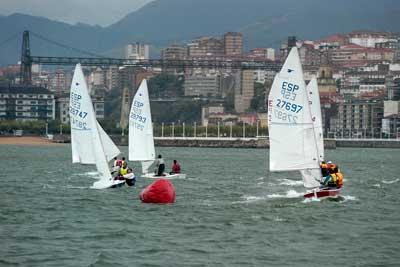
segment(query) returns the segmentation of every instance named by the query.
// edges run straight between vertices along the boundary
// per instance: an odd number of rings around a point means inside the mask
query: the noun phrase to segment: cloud
[[[107,26],[118,21],[126,15],[136,10],[152,0],[0,0],[0,13],[3,15],[9,15],[13,13],[20,13],[44,17],[55,20],[74,24],[79,22],[93,25],[96,24],[103,26]]]

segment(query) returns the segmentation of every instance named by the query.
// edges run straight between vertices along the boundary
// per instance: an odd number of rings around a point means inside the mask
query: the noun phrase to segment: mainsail
[[[311,80],[307,86],[306,89],[309,96],[310,106],[314,130],[317,146],[319,156],[319,160],[322,161],[324,160],[324,146],[323,133],[322,118],[320,100],[320,99],[317,80],[314,76]]]
[[[142,162],[142,168],[144,173],[146,172],[149,166],[155,158],[155,152],[153,134],[153,130],[149,97],[147,85],[147,81],[144,79],[141,83],[134,97],[131,105],[131,109],[129,117],[129,161],[138,161]]]
[[[314,131],[314,126],[309,105],[309,101],[303,76],[303,72],[298,53],[297,48],[293,46],[280,72],[276,75],[272,85],[268,100],[268,117],[270,145],[270,171],[285,171],[319,169],[318,153]],[[307,178],[304,182],[304,186],[309,187],[314,187],[317,182]]]
[[[98,188],[105,188],[112,183],[112,177],[108,165],[108,160],[112,158],[120,153],[118,149],[101,127],[96,120],[92,102],[88,92],[86,83],[80,64],[77,64],[75,70],[71,86],[70,99],[70,115],[71,135],[72,157],[73,163],[90,164],[96,164],[97,170],[100,176],[100,180],[93,184],[93,187]],[[108,147],[105,150],[104,146]]]

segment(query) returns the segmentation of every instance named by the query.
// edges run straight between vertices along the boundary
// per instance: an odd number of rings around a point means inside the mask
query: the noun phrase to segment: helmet
[[[327,161],[327,164],[332,164],[332,161]]]

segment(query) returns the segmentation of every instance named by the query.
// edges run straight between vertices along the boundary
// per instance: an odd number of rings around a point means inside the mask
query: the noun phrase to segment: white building
[[[150,58],[149,55],[149,47],[151,47],[147,44],[143,44],[136,42],[138,43],[135,43],[129,44],[125,46],[124,57],[127,59],[148,60]]]
[[[45,88],[39,87],[0,87],[0,119],[9,120],[20,120],[24,121],[33,120],[44,120],[46,121],[55,119],[55,101],[54,94]]]

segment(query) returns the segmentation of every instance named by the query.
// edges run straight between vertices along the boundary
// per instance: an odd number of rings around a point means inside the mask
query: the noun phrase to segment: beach
[[[39,136],[23,136],[19,137],[15,136],[1,136],[0,139],[0,145],[57,145],[57,143],[52,142],[52,141]]]

